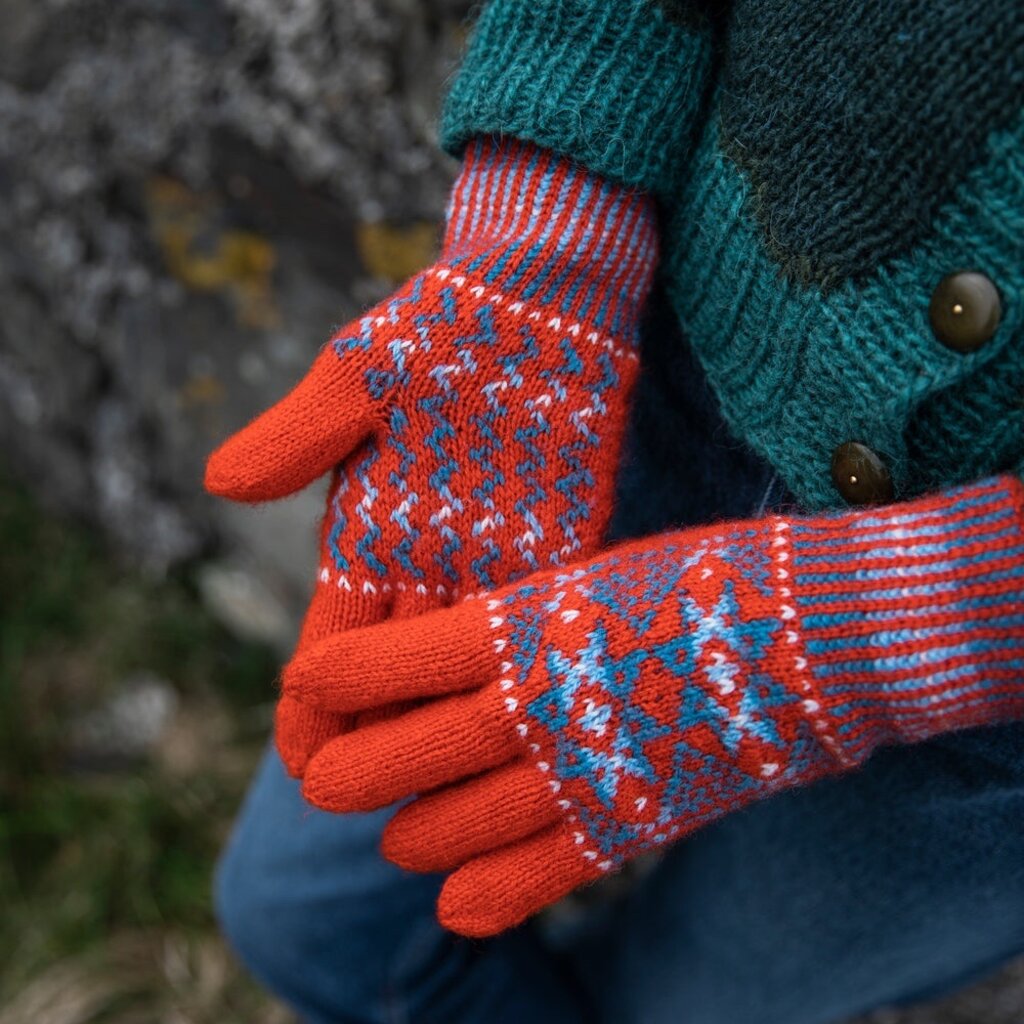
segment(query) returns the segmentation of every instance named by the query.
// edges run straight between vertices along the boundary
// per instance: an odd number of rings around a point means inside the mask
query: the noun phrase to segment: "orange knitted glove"
[[[498,932],[647,849],[667,844],[754,800],[861,764],[880,744],[910,742],[955,729],[1024,717],[1024,486],[1003,477],[891,508],[808,518],[769,518],[686,531],[611,549],[589,564],[538,573],[528,580],[397,626],[378,626],[331,638],[295,660],[283,679],[288,691],[340,711],[398,699],[441,698],[330,741],[308,764],[303,792],[314,805],[336,812],[374,809],[415,793],[426,794],[399,811],[384,834],[384,854],[411,870],[455,870],[443,887],[437,910],[442,924],[476,937]]]
[[[493,587],[596,550],[606,532],[630,393],[637,373],[638,318],[648,293],[657,248],[652,201],[609,183],[562,159],[521,142],[482,140],[471,148],[452,193],[442,259],[368,314],[338,331],[294,391],[219,448],[209,459],[205,486],[216,495],[257,503],[290,494],[336,466],[322,531],[319,581],[296,652],[338,631],[447,605],[464,593]],[[346,719],[283,696],[278,708],[275,736],[288,771],[299,774],[313,750],[350,724]]]

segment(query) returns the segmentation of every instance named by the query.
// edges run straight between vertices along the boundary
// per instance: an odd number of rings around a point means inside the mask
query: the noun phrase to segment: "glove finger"
[[[585,858],[570,829],[559,823],[529,838],[478,857],[457,870],[444,883],[437,905],[438,919],[443,926],[461,935],[476,938],[488,937],[521,923],[529,917],[560,899],[579,886],[595,880],[605,874],[594,862]]]
[[[204,486],[212,494],[240,501],[258,502],[279,498],[301,489],[339,463],[372,433],[384,410],[371,398],[355,361],[342,359],[329,344],[314,362],[308,373],[290,393],[221,445],[208,459]]]
[[[300,778],[312,755],[332,738],[347,730],[351,725],[351,716],[336,715],[303,704],[284,693],[280,698],[275,709],[274,720],[274,736],[276,748],[287,772],[292,778]]]
[[[381,849],[387,859],[408,870],[428,872],[453,870],[472,858],[507,844],[526,838],[559,821],[560,812],[551,779],[545,777],[534,764],[524,761],[517,761],[480,776],[419,798],[401,809],[386,827],[382,837]]]
[[[501,665],[488,630],[484,603],[473,599],[449,609],[440,609],[412,619],[399,620],[338,633],[300,650],[285,669],[281,681],[286,693],[309,704],[339,712],[349,712],[392,702],[448,694],[478,688],[493,679]]]
[[[521,747],[503,708],[495,707],[492,693],[484,691],[438,699],[390,720],[374,723],[333,739],[311,759],[304,776],[303,795],[313,805],[332,812],[368,811],[386,806],[401,798],[437,788],[506,763],[521,753]]]
[[[300,778],[313,754],[329,740],[357,725],[356,716],[337,713],[298,699],[284,687],[275,712],[275,740],[278,752],[291,777]],[[345,591],[321,575],[305,617],[293,661],[325,639],[343,631],[369,625],[386,619],[390,612],[390,595],[378,591],[372,594]],[[325,521],[324,530],[325,535],[330,525]]]
[[[289,775],[294,778],[301,778],[310,759],[327,741],[352,729],[398,716],[414,706],[407,703],[392,704],[352,714],[338,714],[308,705],[283,693],[275,709],[274,731],[276,747]]]

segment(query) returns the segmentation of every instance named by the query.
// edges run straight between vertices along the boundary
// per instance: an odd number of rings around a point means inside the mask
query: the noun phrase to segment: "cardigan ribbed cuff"
[[[670,20],[652,0],[490,0],[475,27],[464,62],[447,99],[440,131],[443,148],[459,157],[468,142],[478,136],[510,136],[529,141],[573,159],[607,180],[661,194],[672,191],[672,177],[684,162],[708,72],[710,57],[709,31],[696,19],[689,25]]]
[[[591,324],[635,346],[639,344],[639,320],[651,286],[657,255],[656,218],[652,199],[644,193],[607,182],[578,165],[526,142],[478,138],[467,150],[461,172],[452,189],[441,261],[454,269],[529,306],[543,308],[575,322]]]
[[[802,650],[816,712],[825,716],[834,751],[848,763],[860,763],[878,744],[911,742],[960,728],[997,723],[1024,716],[1024,488],[1016,477],[1002,476],[928,498],[879,510],[788,523],[789,581]]]

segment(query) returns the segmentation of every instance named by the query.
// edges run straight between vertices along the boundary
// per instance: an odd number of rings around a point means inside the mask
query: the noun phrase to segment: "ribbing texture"
[[[775,467],[798,500],[811,511],[842,506],[828,474],[832,451],[847,440],[867,444],[886,462],[903,499],[1024,465],[1024,129],[1024,36],[1002,0],[958,25],[955,4],[912,1],[864,9],[791,0],[737,2],[711,26],[691,17],[678,24],[642,2],[493,0],[486,5],[446,108],[442,138],[456,151],[480,133],[507,132],[571,155],[597,173],[656,193],[665,215],[663,276],[677,314],[734,434]],[[926,315],[933,290],[945,275],[965,268],[990,276],[1003,300],[1002,318],[994,338],[972,355],[951,351],[934,338]]]
[[[930,235],[912,252],[888,262],[863,282],[847,282],[828,292],[786,279],[759,239],[750,184],[720,148],[717,125],[711,122],[694,156],[680,202],[667,227],[665,277],[672,302],[733,431],[777,469],[792,492],[810,509],[826,509],[842,503],[828,475],[832,452],[849,439],[868,445],[886,461],[902,498],[1016,467],[1024,457],[1024,407],[1018,399],[1024,360],[1024,314],[1019,297],[1024,294],[1024,121],[1021,115],[1012,128],[990,137],[986,161],[971,172],[933,223]],[[967,355],[945,348],[932,334],[926,314],[934,286],[952,269],[976,268],[996,282],[1005,301],[996,336],[978,351]],[[927,427],[916,419],[926,411]]]
[[[457,156],[472,139],[482,135],[507,135],[527,140],[576,161],[610,181],[668,195],[692,141],[694,116],[702,100],[712,53],[707,27],[670,20],[652,0],[492,0],[483,10],[471,36],[469,48],[447,100],[441,128],[442,145]]]
[[[210,456],[206,488],[237,500],[264,501],[290,493],[329,471],[333,473],[321,535],[318,581],[297,651],[340,631],[390,618],[408,618],[477,590],[490,589],[597,550],[607,530],[628,405],[638,369],[638,324],[658,253],[653,203],[647,195],[608,184],[577,165],[515,140],[477,140],[453,189],[442,259],[367,313],[336,332],[296,389]],[[285,696],[278,707],[277,742],[288,769],[298,775],[313,749],[350,724]]]

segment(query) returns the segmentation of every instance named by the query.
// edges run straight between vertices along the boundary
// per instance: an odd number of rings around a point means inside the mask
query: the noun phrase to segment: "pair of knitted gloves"
[[[205,482],[214,494],[255,502],[279,498],[334,470],[322,535],[320,577],[294,657],[284,670],[276,723],[277,748],[311,804],[335,812],[371,810],[412,795],[383,833],[384,856],[411,870],[450,872],[437,905],[441,923],[465,935],[486,936],[518,923],[568,892],[751,801],[859,765],[877,747],[1024,715],[1024,488],[1008,475],[895,506],[811,517],[783,516],[724,523],[602,548],[638,359],[638,326],[658,255],[652,201],[527,144],[483,139],[471,147],[453,190],[441,260],[367,315],[337,332],[296,390],[213,453]]]

